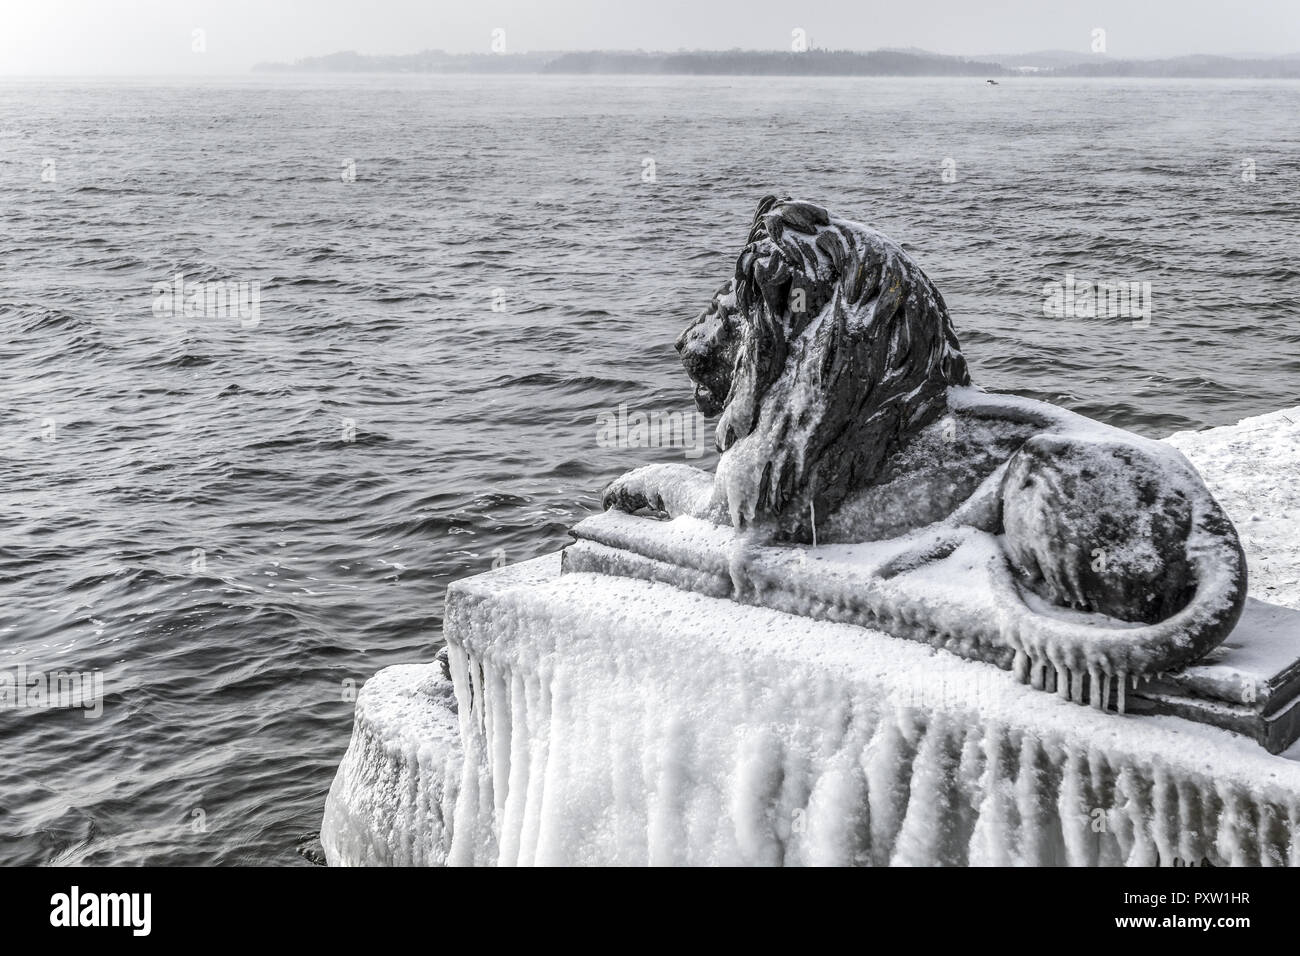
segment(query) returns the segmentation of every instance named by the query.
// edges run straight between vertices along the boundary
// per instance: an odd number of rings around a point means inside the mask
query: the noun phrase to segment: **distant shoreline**
[[[349,51],[302,59],[292,63],[258,63],[253,72],[285,73],[488,74],[688,76],[785,76],[970,77],[996,79],[1024,76],[1070,78],[1300,79],[1300,54],[1262,58],[1195,55],[1161,59],[1117,59],[1101,54],[1082,54],[1066,51],[970,58],[916,51],[879,50],[867,52],[815,50],[800,52],[770,51],[731,51],[651,52],[603,51],[484,54],[451,54],[436,50],[404,55],[368,55]]]

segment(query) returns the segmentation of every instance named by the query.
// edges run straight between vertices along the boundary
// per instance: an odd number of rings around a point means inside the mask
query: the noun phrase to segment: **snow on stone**
[[[1233,520],[1247,556],[1252,597],[1300,609],[1300,406],[1244,420],[1237,425],[1197,432],[1183,431],[1170,436],[1167,441],[1186,455],[1198,469],[1208,487]]]
[[[1174,864],[1300,864],[1300,763],[1228,732],[1170,717],[1113,715],[1078,707],[1018,683],[1007,671],[863,628],[793,616],[630,578],[560,573],[553,555],[459,583],[448,600],[449,685],[436,664],[389,668],[368,682],[358,701],[354,736],[327,803],[322,840],[333,864]],[[1242,532],[1250,563],[1252,595],[1300,608],[1300,494],[1295,487],[1300,409],[1170,440],[1191,459]]]

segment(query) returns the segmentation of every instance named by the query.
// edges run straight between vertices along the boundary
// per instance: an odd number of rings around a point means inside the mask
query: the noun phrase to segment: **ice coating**
[[[1251,594],[1272,602],[1300,609],[1300,537],[1294,521],[1300,513],[1300,482],[1294,480],[1300,472],[1300,408],[1291,408],[1249,418],[1230,428],[1177,433],[1164,440],[1190,458],[1215,497],[1232,516],[1250,565]]]
[[[578,540],[566,553],[566,568],[637,576],[801,615],[862,624],[1011,669],[1022,682],[1081,704],[1124,712],[1129,687],[1199,658],[1228,635],[1245,601],[1245,561],[1227,518],[1190,463],[1168,444],[1141,438],[1040,402],[956,387],[948,392],[949,417],[928,427],[915,444],[928,454],[948,446],[968,428],[989,454],[962,456],[960,469],[944,462],[943,482],[917,479],[924,462],[909,462],[904,480],[865,489],[822,527],[823,546],[805,551],[765,544],[751,533],[686,515],[664,522],[614,511],[589,518],[573,529]],[[1047,546],[1069,554],[1064,542],[1085,541],[1089,549],[1075,563],[1087,573],[1105,542],[1107,570],[1123,584],[1141,580],[1142,564],[1153,559],[1147,513],[1166,502],[1186,512],[1185,541],[1165,542],[1165,552],[1185,547],[1188,574],[1196,588],[1173,610],[1161,607],[1153,622],[1126,620],[1109,609],[1070,608],[1066,584],[1030,588],[1021,569],[1046,557],[1025,558],[1024,552]],[[1112,498],[1138,485],[1116,480],[1108,492],[1104,468],[1147,472],[1151,502],[1134,501],[1134,518],[1119,530],[1133,536],[1114,547],[1096,532],[1061,527],[1066,516],[1081,524],[1093,509],[1118,507],[1112,499],[1098,503],[1080,494],[1082,517],[1071,516],[1060,503],[1043,509],[1032,494],[1008,495],[1007,487],[1027,454],[998,465],[997,445],[1025,444],[1026,428],[1034,441],[1050,442],[1052,480],[1078,466],[1101,478],[1096,484]],[[919,495],[922,505],[950,515],[913,530],[880,540],[877,533],[897,530],[880,513],[904,494]],[[689,487],[696,496],[703,493],[690,468],[668,473],[667,488]],[[1084,449],[1072,458],[1058,446]],[[1107,454],[1117,448],[1123,461]]]
[[[454,757],[410,732],[410,718],[386,719],[384,710],[417,697],[392,691],[400,676],[427,686],[442,681],[432,666],[368,684],[361,696],[352,749],[330,797],[323,839],[331,863],[445,862],[462,865],[753,865],[1013,865],[1300,864],[1300,766],[1225,732],[1160,717],[1120,720],[1071,706],[1014,682],[1007,672],[859,628],[736,605],[651,582],[581,574],[557,576],[552,558],[530,584],[458,594],[449,606],[448,631],[460,731]],[[427,705],[444,708],[446,683]]]
[[[1191,465],[1173,448],[1041,403],[973,388],[946,305],[919,265],[894,242],[866,226],[836,217],[812,203],[768,197],[761,202],[732,278],[676,343],[702,411],[720,415],[716,433],[721,456],[713,476],[685,465],[654,465],[629,472],[607,486],[603,506],[630,514],[648,508],[672,518],[692,517],[732,529],[728,572],[737,600],[763,591],[749,585],[750,553],[764,546],[903,540],[910,552],[865,573],[857,595],[845,595],[863,624],[930,643],[999,648],[1006,666],[1029,685],[1102,709],[1124,709],[1127,684],[1184,666],[1220,643],[1233,628],[1246,598],[1246,566],[1235,529]],[[997,598],[998,613],[945,628],[937,623],[947,612],[903,594],[889,579],[939,561],[981,534],[996,544],[977,571]],[[587,521],[574,530],[580,540],[565,568],[631,573],[686,586],[718,587],[682,552],[649,554],[657,529],[626,535],[611,522]],[[616,548],[611,533],[635,554],[623,559],[583,545],[583,539]]]
[[[353,736],[331,788],[320,835],[331,865],[384,865],[413,866],[446,864],[461,782],[462,748],[453,687],[444,677],[439,663],[386,667],[367,682],[358,701]]]
[[[553,555],[460,583],[451,594],[446,636],[459,651],[454,688],[435,664],[388,668],[367,683],[359,698],[353,740],[329,795],[322,838],[330,863],[873,863],[1141,865],[1187,863],[1300,864],[1300,750],[1272,757],[1244,737],[1170,717],[1113,717],[1078,708],[1018,684],[1008,672],[868,630],[725,601],[641,580],[557,574]],[[1300,608],[1300,489],[1291,479],[1300,460],[1299,409],[1207,432],[1174,436],[1247,533],[1255,595]],[[725,530],[699,519],[666,524],[701,556]],[[978,614],[991,600],[974,587],[959,588],[953,606]],[[897,543],[863,545],[862,560],[887,562]]]

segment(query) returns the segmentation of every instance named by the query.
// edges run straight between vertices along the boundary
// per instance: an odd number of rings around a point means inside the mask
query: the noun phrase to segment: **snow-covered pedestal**
[[[1170,715],[1105,713],[1024,686],[1001,668],[850,624],[798,616],[631,577],[561,572],[557,554],[458,582],[448,593],[446,624],[451,682],[437,663],[389,668],[368,682],[358,701],[354,735],[328,799],[321,841],[332,864],[1157,864],[1288,864],[1300,862],[1300,765],[1293,750],[1274,757],[1248,737]],[[1197,466],[1240,530],[1250,563],[1253,595],[1278,605],[1300,606],[1300,491],[1294,485],[1300,415],[1292,411],[1171,439]]]

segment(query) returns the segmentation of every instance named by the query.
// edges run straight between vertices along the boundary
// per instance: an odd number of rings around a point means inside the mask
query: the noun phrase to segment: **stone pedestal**
[[[665,522],[610,511],[590,517],[574,527],[575,543],[563,552],[563,570],[659,581],[704,594],[825,620],[886,629],[891,635],[922,642],[962,657],[1011,667],[1011,651],[997,639],[1007,585],[997,579],[1005,565],[991,536],[976,535],[947,556],[902,573],[881,574],[909,544],[908,539],[816,548],[746,547],[731,530],[688,518]],[[1128,708],[1134,712],[1169,714],[1239,732],[1277,754],[1300,739],[1300,611],[1251,598],[1229,638],[1190,668],[1139,683],[1127,692]]]
[[[353,739],[328,799],[322,838],[330,863],[569,864],[1293,864],[1300,861],[1300,766],[1289,753],[1271,756],[1252,738],[1167,713],[1119,715],[1095,711],[1024,686],[999,667],[861,627],[723,599],[640,578],[561,571],[558,554],[457,582],[448,592],[446,625],[451,681],[436,664],[389,668],[368,682],[359,698]],[[1175,689],[1175,709],[1209,688],[1219,695],[1242,675],[1272,670],[1269,652],[1228,642],[1219,658]],[[1251,620],[1266,628],[1274,613],[1257,607]]]

